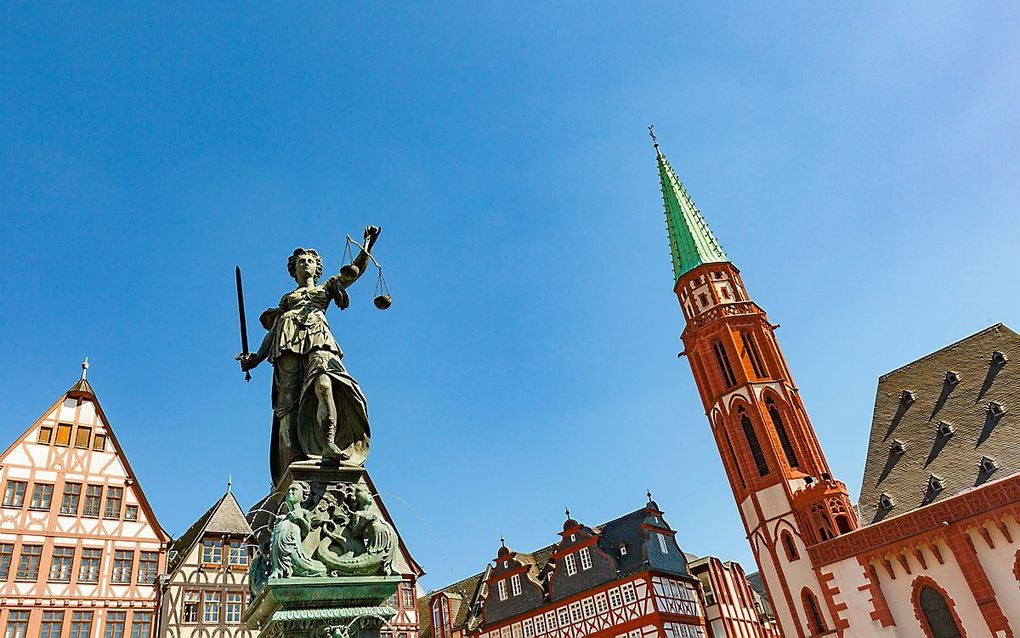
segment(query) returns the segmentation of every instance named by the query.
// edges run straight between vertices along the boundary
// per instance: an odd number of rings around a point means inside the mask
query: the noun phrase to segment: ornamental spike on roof
[[[705,263],[717,263],[729,261],[721,246],[713,234],[662,152],[653,134],[653,142],[657,157],[672,260],[675,278],[679,279],[682,275]]]

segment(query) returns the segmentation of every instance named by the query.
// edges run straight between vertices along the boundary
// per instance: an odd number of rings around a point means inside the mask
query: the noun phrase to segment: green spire
[[[660,149],[651,127],[649,127],[657,157],[659,171],[673,266],[676,279],[704,263],[716,263],[729,261],[721,246],[705,222],[700,213]]]

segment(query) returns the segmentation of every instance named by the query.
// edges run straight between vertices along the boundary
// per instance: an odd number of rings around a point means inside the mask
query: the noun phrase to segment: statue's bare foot
[[[349,455],[339,448],[334,442],[331,441],[326,444],[322,455],[324,459],[329,459],[334,460],[345,461],[349,459]]]

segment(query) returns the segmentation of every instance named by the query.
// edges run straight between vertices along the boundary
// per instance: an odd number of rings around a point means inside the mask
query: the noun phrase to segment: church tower
[[[675,278],[674,290],[687,323],[681,337],[693,374],[750,543],[784,635],[789,638],[822,635],[834,629],[831,596],[812,568],[805,548],[857,529],[858,520],[844,484],[833,478],[810,421],[765,311],[750,299],[738,270],[729,260],[660,149],[653,134]]]

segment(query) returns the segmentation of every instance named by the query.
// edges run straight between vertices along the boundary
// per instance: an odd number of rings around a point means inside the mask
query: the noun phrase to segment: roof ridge
[[[1002,322],[998,322],[994,324],[969,335],[928,354],[888,372],[879,377],[879,384],[888,377],[900,371],[934,357],[939,354],[947,350],[955,347],[966,341],[996,329],[1003,328],[1011,332],[1016,333]]]

